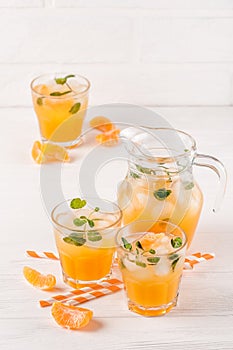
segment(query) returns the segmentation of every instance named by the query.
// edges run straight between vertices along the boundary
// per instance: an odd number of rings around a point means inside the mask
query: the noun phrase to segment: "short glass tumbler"
[[[121,271],[128,299],[128,306],[130,310],[145,316],[156,316],[163,315],[170,311],[176,305],[179,292],[179,287],[182,274],[185,257],[186,247],[186,235],[179,227],[166,221],[152,221],[147,220],[143,221],[136,221],[120,229],[117,236],[117,240],[118,246],[117,250],[119,266]]]
[[[87,204],[82,209],[71,209],[71,200],[64,201],[56,206],[53,210],[51,215],[54,228],[55,238],[60,260],[64,282],[75,288],[80,284],[94,283],[103,279],[107,279],[111,274],[112,264],[116,247],[116,235],[121,223],[122,215],[121,211],[117,205],[109,201],[91,198],[93,199],[87,199]],[[89,219],[85,221],[84,217]]]
[[[82,127],[88,104],[88,95],[90,86],[90,82],[86,78],[76,74],[56,73],[58,74],[48,74],[37,77],[31,83],[31,90],[34,109],[38,119],[42,141],[49,141],[65,147],[68,146],[73,146],[77,144],[81,141],[80,136],[82,132]]]

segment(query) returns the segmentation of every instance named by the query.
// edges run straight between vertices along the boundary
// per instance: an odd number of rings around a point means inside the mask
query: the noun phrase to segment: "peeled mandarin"
[[[33,145],[31,154],[36,163],[40,164],[45,163],[52,161],[69,161],[70,159],[66,149],[65,148],[55,144],[51,143],[45,143],[41,144],[41,142],[37,141],[35,141]]]
[[[39,84],[35,86],[34,89],[36,92],[42,95],[49,95],[50,93],[49,87],[43,84]]]
[[[27,266],[25,266],[23,270],[23,272],[24,276],[29,283],[33,286],[40,289],[45,290],[49,290],[51,289],[55,286],[56,282],[56,277],[50,274],[46,275],[43,275],[39,272]]]
[[[114,126],[108,118],[103,116],[96,116],[98,117],[94,117],[90,122],[90,125],[91,127],[103,132],[107,132],[115,128],[114,127]]]
[[[93,312],[90,310],[85,308],[75,307],[76,306],[62,304],[61,302],[55,302],[52,306],[51,313],[54,319],[57,323],[57,324],[61,326],[69,329],[76,330],[84,327],[89,323],[93,316]]]
[[[105,145],[106,146],[112,146],[116,144],[118,142],[120,130],[118,129],[114,129],[114,130],[104,133],[100,134],[96,136],[96,140],[97,142]]]

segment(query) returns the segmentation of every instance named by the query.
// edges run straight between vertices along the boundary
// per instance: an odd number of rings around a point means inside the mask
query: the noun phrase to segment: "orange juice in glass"
[[[136,221],[119,230],[117,237],[118,247],[117,251],[119,264],[125,286],[128,299],[128,306],[130,310],[145,316],[157,316],[166,314],[176,305],[179,292],[179,286],[182,274],[185,256],[186,246],[186,237],[183,231],[177,225],[162,221]]]
[[[83,123],[88,103],[88,96],[90,85],[89,81],[85,78],[76,74],[56,73],[58,74],[49,74],[40,76],[34,79],[31,84],[31,89],[34,109],[38,119],[42,141],[48,141],[56,143],[62,146],[71,146],[79,143]]]
[[[85,200],[78,198],[71,200],[65,201],[56,206],[52,212],[52,218],[54,229],[56,243],[60,258],[64,282],[75,288],[80,284],[85,283],[93,283],[109,277],[111,273],[112,262],[116,248],[116,237],[117,231],[121,223],[122,213],[117,205],[109,201],[91,198]]]

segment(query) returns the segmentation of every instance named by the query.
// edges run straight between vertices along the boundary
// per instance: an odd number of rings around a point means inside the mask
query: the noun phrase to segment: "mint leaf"
[[[137,174],[131,171],[130,174],[130,176],[134,178],[135,179],[139,178],[141,177]]]
[[[76,114],[79,110],[81,106],[81,103],[77,102],[79,103],[74,104],[69,111],[69,113],[74,114]]]
[[[177,254],[173,254],[169,256],[169,260],[174,260],[178,258],[180,256]]]
[[[154,254],[157,252],[153,249],[151,249],[150,248],[149,253]]]
[[[140,248],[138,249],[143,249],[142,245],[141,245],[140,241],[137,241],[136,243],[136,247]]]
[[[168,190],[164,188],[162,188],[158,190],[153,193],[156,199],[162,201],[166,199],[172,192],[171,190]]]
[[[90,227],[93,228],[95,225],[94,221],[90,219],[87,218],[87,221]]]
[[[173,248],[178,248],[182,246],[182,241],[181,237],[175,237],[177,238],[172,238],[171,240],[171,244]]]
[[[119,267],[122,269],[126,268],[125,263],[124,265],[123,259],[120,259],[119,262]]]
[[[150,258],[151,257],[147,258],[147,261],[154,265],[158,263],[160,259],[159,257],[152,257]]]
[[[41,97],[37,98],[37,104],[40,106],[44,105],[43,104],[43,99],[44,98]]]
[[[67,81],[67,79],[74,77],[76,76],[72,74],[71,74],[69,75],[68,75],[62,78],[55,78],[55,82],[60,85],[64,85]]]
[[[72,244],[77,246],[81,246],[85,244],[86,240],[87,239],[83,238],[83,234],[75,233],[73,233],[68,236],[63,238],[63,240],[67,243]]]
[[[61,92],[57,91],[50,93],[50,96],[61,96],[65,95],[72,92],[70,91],[72,90],[67,90],[69,91]]]
[[[73,209],[78,209],[83,208],[86,204],[86,200],[83,200],[79,198],[75,198],[73,199],[72,199],[70,203],[70,207]]]
[[[84,226],[82,225],[86,224],[87,220],[85,219],[75,218],[73,221],[74,225],[79,226]]]
[[[88,232],[87,235],[89,240],[93,242],[99,241],[103,239],[102,238],[101,234],[97,231],[92,231],[94,232]]]
[[[184,187],[186,190],[190,190],[194,187],[194,183],[192,182],[188,182],[190,183],[186,183]]]
[[[173,272],[174,272],[176,266],[180,258],[179,257],[173,261],[171,265]]]
[[[136,163],[136,168],[141,172],[145,174],[151,175],[155,175],[156,173],[155,171],[149,168],[146,168],[141,166],[137,164]]]
[[[121,238],[125,249],[126,249],[131,251],[132,249],[132,245],[123,237]]]
[[[81,222],[83,219],[83,221],[88,222],[88,223],[90,227],[94,227],[95,223],[94,225],[94,221],[85,216],[80,216],[79,221],[81,218]]]
[[[146,263],[140,261],[136,261],[136,265],[144,268],[147,266]]]

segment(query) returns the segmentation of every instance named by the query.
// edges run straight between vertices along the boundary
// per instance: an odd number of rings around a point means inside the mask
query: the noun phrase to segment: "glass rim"
[[[159,128],[149,126],[141,125],[140,127],[146,130],[146,129],[151,130],[166,131],[172,131],[183,135],[189,139],[191,143],[191,146],[184,152],[173,156],[174,159],[181,158],[185,156],[190,155],[192,151],[196,152],[196,142],[194,138],[188,133],[179,129],[172,128],[166,127],[157,127]],[[158,158],[163,158],[163,157],[156,157],[145,155],[148,159],[154,160]],[[129,152],[129,153],[135,157],[135,156],[136,155],[131,152]],[[169,157],[165,157],[164,158],[168,158]],[[162,147],[161,148],[162,150]]]
[[[48,98],[61,100],[62,99],[66,99],[70,98],[70,96],[62,95],[64,96],[53,96],[45,94],[40,93],[37,91],[35,89],[33,85],[37,79],[50,76],[50,75],[54,75],[55,78],[56,76],[56,74],[67,75],[69,75],[66,73],[44,73],[46,74],[42,74],[36,77],[31,81],[30,86],[32,92],[40,96],[43,96]],[[76,76],[72,78],[76,78],[77,77],[85,80],[87,84],[87,86],[84,91],[75,93],[73,90],[74,94],[72,96],[72,97],[79,96],[85,94],[89,91],[91,84],[89,80],[85,77],[81,75],[77,74],[72,74]]]
[[[70,202],[73,199],[67,199],[57,204],[53,209],[50,216],[52,220],[53,224],[70,231],[75,232],[84,233],[88,231],[88,232],[92,232],[101,231],[111,228],[120,222],[121,222],[123,215],[122,211],[119,206],[115,203],[105,199],[100,199],[100,200],[114,205],[117,209],[119,214],[119,218],[110,225],[98,229],[94,229],[92,228],[85,231],[86,230],[76,229],[71,229],[70,227],[60,224],[55,218],[55,212],[62,204]],[[111,214],[109,212],[105,211],[101,211],[101,209],[100,208],[99,212],[107,214]],[[96,199],[98,198],[90,197],[89,198],[90,199]],[[68,207],[72,210],[76,210],[70,207]],[[88,206],[88,198],[86,199]],[[82,209],[84,208],[79,208]]]
[[[154,224],[159,223],[165,223],[171,226],[176,229],[180,229],[179,230],[182,234],[182,246],[173,251],[169,253],[157,254],[155,252],[154,256],[162,257],[164,256],[168,256],[170,255],[178,252],[187,246],[188,240],[187,241],[187,236],[183,229],[179,226],[175,224],[168,221],[160,220],[155,221],[153,220],[136,220],[120,228],[117,233],[116,237],[117,249],[120,249],[125,252],[132,254],[136,256],[137,254],[138,253],[134,252],[128,250],[122,246],[122,242],[121,244],[118,239],[120,235],[121,232],[128,227],[137,223],[149,223],[149,222]],[[145,233],[147,233],[146,230]],[[136,231],[135,234],[137,233]],[[183,240],[184,237],[184,242]]]

